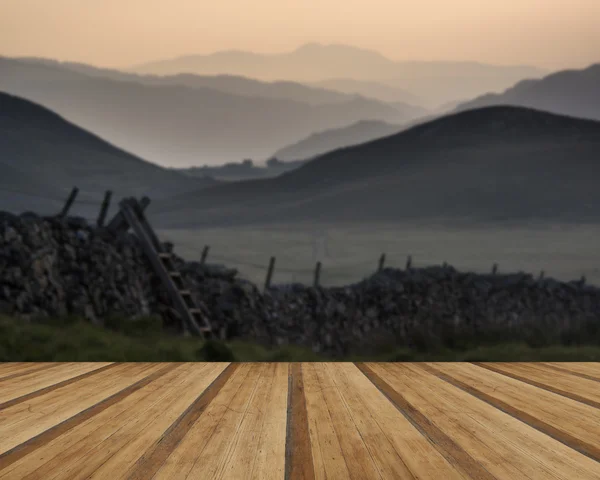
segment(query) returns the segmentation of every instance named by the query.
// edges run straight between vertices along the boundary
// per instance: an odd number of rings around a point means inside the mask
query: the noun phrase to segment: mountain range
[[[520,107],[498,106],[460,112],[418,125],[400,133],[356,146],[336,150],[320,156],[297,169],[275,178],[240,182],[212,187],[166,200],[160,207],[160,211],[170,211],[168,218],[156,212],[154,220],[167,226],[188,227],[276,222],[310,222],[329,221],[370,222],[435,219],[478,222],[509,221],[600,221],[600,190],[596,187],[600,173],[600,122],[557,115]]]
[[[500,94],[488,94],[461,104],[457,107],[457,111],[478,108],[492,105],[507,104],[533,108],[561,114],[600,120],[600,63],[581,70],[569,70],[557,72],[538,80],[525,80]]]
[[[205,55],[191,55],[134,66],[129,70],[136,73],[166,75],[189,73],[204,75],[227,74],[244,76],[264,80],[291,80],[304,83],[337,80],[325,86],[348,91],[343,81],[375,82],[375,85],[363,84],[358,91],[367,96],[381,99],[381,85],[409,91],[413,98],[422,98],[422,106],[430,108],[452,101],[461,100],[490,92],[501,91],[526,78],[538,78],[548,72],[540,68],[528,66],[505,66],[487,65],[475,62],[440,62],[392,61],[377,52],[344,45],[326,45],[310,43],[290,52],[275,54],[263,54],[241,51],[223,51]],[[399,96],[396,101],[411,101],[408,97]]]
[[[211,178],[192,178],[147,162],[115,147],[94,135],[72,124],[53,112],[30,101],[0,92],[0,192],[1,210],[12,210],[16,211],[32,209],[37,212],[58,213],[72,187],[77,186],[81,191],[80,199],[84,199],[82,208],[76,201],[80,213],[97,214],[105,190],[112,190],[115,201],[124,196],[137,196],[148,195],[154,200],[216,184]]]
[[[357,96],[343,95],[344,100],[340,101],[340,94],[316,93],[337,99],[331,103],[317,103],[314,91],[295,86],[295,92],[313,92],[313,104],[284,98],[248,96],[234,94],[204,86],[188,86],[171,79],[164,84],[152,84],[155,80],[116,79],[119,75],[88,74],[91,67],[64,66],[42,62],[0,58],[0,90],[29,99],[55,111],[69,120],[120,147],[150,161],[173,167],[208,164],[214,165],[249,158],[260,160],[268,158],[275,150],[318,131],[350,125],[361,120],[378,120],[400,124],[415,119],[415,107],[402,108]],[[190,83],[197,82],[202,83],[203,79],[186,79]],[[244,84],[249,88],[251,81]]]

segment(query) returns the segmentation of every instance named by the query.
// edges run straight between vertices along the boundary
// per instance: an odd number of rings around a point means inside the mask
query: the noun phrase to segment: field
[[[327,286],[348,284],[362,279],[375,271],[381,254],[386,253],[386,265],[404,268],[408,254],[412,256],[414,266],[441,265],[444,261],[462,271],[490,272],[493,264],[498,263],[498,273],[523,271],[537,276],[544,269],[545,275],[566,281],[580,279],[583,274],[589,283],[600,285],[600,250],[598,246],[600,226],[584,225],[474,226],[412,225],[300,225],[288,225],[218,228],[195,230],[167,230],[158,232],[161,239],[172,241],[178,254],[189,260],[199,260],[203,246],[210,245],[208,261],[237,268],[242,276],[263,285],[270,256],[276,256],[276,263],[273,283],[311,283],[316,260],[322,262],[321,284]]]

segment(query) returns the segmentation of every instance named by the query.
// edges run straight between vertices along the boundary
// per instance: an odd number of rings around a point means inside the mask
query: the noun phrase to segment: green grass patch
[[[182,362],[187,361],[245,361],[258,362],[265,361],[286,362],[309,361],[600,361],[600,346],[555,346],[533,347],[523,343],[503,343],[459,350],[444,349],[421,351],[404,348],[389,349],[369,356],[352,355],[342,359],[334,359],[319,355],[308,349],[295,346],[284,346],[270,350],[249,342],[235,341],[227,343],[216,341],[203,342],[195,338],[170,335],[161,330],[160,320],[154,317],[131,319],[115,318],[108,320],[106,327],[96,326],[84,320],[74,317],[29,321],[0,316],[0,362],[19,361],[164,361]]]

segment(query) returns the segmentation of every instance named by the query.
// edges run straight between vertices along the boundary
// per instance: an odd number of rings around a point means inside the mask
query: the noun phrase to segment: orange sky
[[[118,67],[194,53],[206,53],[226,49],[240,49],[269,53],[289,51],[306,42],[341,43],[377,50],[394,60],[471,60],[500,64],[530,64],[554,69],[586,66],[600,61],[600,0],[180,0],[0,0],[0,55],[46,57]]]

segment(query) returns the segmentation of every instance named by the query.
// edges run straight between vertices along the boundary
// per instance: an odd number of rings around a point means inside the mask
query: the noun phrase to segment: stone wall
[[[420,348],[456,347],[482,341],[518,340],[536,344],[600,341],[600,289],[578,282],[563,283],[550,279],[538,280],[527,274],[481,275],[456,271],[453,267],[432,267],[407,271],[387,269],[357,284],[334,288],[315,288],[298,285],[276,286],[264,294],[254,285],[237,277],[237,272],[224,266],[187,263],[176,256],[176,261],[200,306],[208,315],[217,331],[226,338],[244,338],[268,345],[299,344],[324,353],[339,355],[357,352],[376,352],[391,345],[403,345]],[[135,237],[131,233],[115,237],[91,227],[81,218],[42,218],[33,214],[13,215],[0,212],[0,313],[32,320],[40,316],[81,315],[100,325],[108,316],[117,315],[127,318],[151,314],[161,314],[166,328],[176,328],[179,322],[166,294],[150,267]]]

